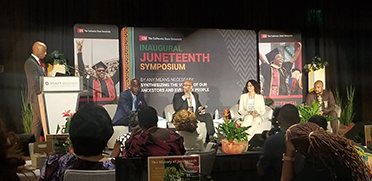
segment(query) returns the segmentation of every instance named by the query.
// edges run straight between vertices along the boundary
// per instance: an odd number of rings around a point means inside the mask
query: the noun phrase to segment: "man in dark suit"
[[[139,80],[135,78],[136,79],[132,79],[130,85],[130,89],[120,93],[120,95],[117,109],[113,119],[112,122],[114,126],[119,125],[129,126],[128,125],[129,123],[128,118],[132,112],[136,111],[135,110],[143,108],[147,106],[146,102],[144,98],[144,94],[141,91],[140,86],[140,82]]]
[[[45,59],[47,47],[44,43],[37,41],[39,42],[35,42],[32,48],[32,53],[30,57],[25,61],[24,68],[27,80],[28,88],[28,96],[27,100],[29,104],[31,104],[33,111],[33,115],[32,132],[34,135],[36,141],[39,141],[42,130],[41,118],[39,104],[37,94],[41,93],[40,92],[40,85],[39,81],[41,76],[46,76],[45,64],[41,62],[41,59]]]
[[[173,98],[173,105],[175,112],[176,113],[181,110],[188,110],[194,113],[199,121],[207,123],[206,124],[207,130],[209,138],[210,140],[215,132],[215,131],[212,118],[210,114],[209,113],[205,113],[205,107],[201,106],[201,104],[199,100],[199,96],[196,92],[192,92],[193,85],[192,81],[188,80],[187,80],[183,82],[183,92],[176,93]]]

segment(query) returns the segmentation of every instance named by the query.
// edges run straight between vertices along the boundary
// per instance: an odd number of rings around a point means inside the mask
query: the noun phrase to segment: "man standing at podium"
[[[44,43],[38,41],[33,44],[31,56],[27,59],[24,65],[24,68],[27,80],[28,88],[28,95],[27,99],[28,103],[32,105],[33,115],[32,132],[34,135],[37,142],[39,141],[42,130],[41,118],[39,104],[37,94],[41,93],[40,92],[40,85],[39,81],[41,76],[46,76],[45,64],[41,62],[41,59],[44,59],[46,55],[47,47]]]

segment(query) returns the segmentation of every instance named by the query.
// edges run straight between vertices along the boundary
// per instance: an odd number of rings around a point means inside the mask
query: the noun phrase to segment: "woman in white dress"
[[[184,146],[187,152],[188,151],[203,151],[204,149],[204,145],[202,139],[199,135],[196,130],[198,122],[195,114],[194,113],[187,110],[182,110],[178,112],[177,112],[173,120],[174,125],[177,133],[183,137],[184,139]]]
[[[249,80],[246,85],[243,91],[243,93],[240,97],[239,106],[239,114],[243,117],[243,121],[241,126],[251,126],[247,131],[249,135],[249,138],[252,138],[257,128],[262,121],[263,119],[262,117],[265,112],[265,105],[263,96],[260,93],[260,86],[258,82],[254,80]]]

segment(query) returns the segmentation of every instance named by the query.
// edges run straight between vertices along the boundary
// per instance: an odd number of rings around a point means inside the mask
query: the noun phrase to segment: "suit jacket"
[[[116,110],[114,117],[112,121],[113,125],[123,125],[127,126],[129,123],[127,119],[132,112],[132,108],[133,100],[132,94],[130,89],[120,93],[120,95],[117,109]],[[139,109],[143,108],[147,106],[146,102],[144,98],[144,95],[141,91],[137,96],[137,109]]]
[[[28,92],[27,99],[28,103],[33,103],[38,102],[38,99],[37,94],[41,93],[40,92],[40,86],[39,79],[40,81],[40,76],[44,76],[44,73],[42,68],[35,58],[32,56],[30,56],[26,61],[24,65],[25,74],[26,74],[28,88]]]
[[[183,100],[182,97],[185,93],[184,92],[180,92],[175,94],[174,93],[173,101],[173,105],[175,112],[176,113],[181,110],[186,110],[188,109],[188,105],[187,100]],[[199,109],[198,109],[201,105],[200,101],[199,100],[199,95],[197,93],[193,92],[192,93],[193,95],[196,103],[196,107],[195,109],[197,113],[199,112]],[[199,115],[198,114],[194,113],[197,115]]]
[[[262,116],[265,112],[265,105],[263,96],[259,94],[255,94],[254,101],[255,104],[254,107],[257,113]],[[247,102],[248,104],[249,94],[247,93],[240,95],[239,107],[239,111],[238,112],[242,115],[248,114],[248,107]]]
[[[335,110],[335,100],[332,92],[328,90],[323,90],[322,99],[323,102],[322,107],[324,114],[329,114],[330,112]],[[308,93],[306,97],[306,104],[311,107],[312,107],[312,103],[314,99],[316,101],[314,102],[319,102],[319,101],[315,92],[313,91],[309,93]],[[325,107],[324,101],[327,101],[327,107]]]

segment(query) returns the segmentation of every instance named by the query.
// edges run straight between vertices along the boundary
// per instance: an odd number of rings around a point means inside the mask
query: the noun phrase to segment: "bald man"
[[[43,43],[38,41],[33,44],[31,56],[27,59],[24,65],[24,68],[27,80],[28,88],[28,95],[27,100],[29,104],[31,104],[33,111],[33,115],[32,132],[34,135],[37,142],[39,141],[42,130],[41,118],[37,94],[41,93],[40,92],[40,85],[39,81],[41,76],[46,76],[46,71],[44,63],[40,60],[44,59],[47,53],[47,46]]]
[[[188,110],[194,113],[199,121],[207,123],[206,124],[207,130],[209,137],[209,139],[212,139],[213,135],[214,135],[215,131],[213,123],[213,119],[209,113],[205,113],[205,110],[201,104],[199,100],[199,96],[196,92],[192,92],[193,85],[192,81],[188,80],[187,80],[183,82],[183,92],[175,93],[173,99],[173,106],[175,111],[175,115],[178,111],[183,110]]]
[[[130,115],[138,109],[142,109],[146,107],[147,105],[146,101],[145,101],[143,92],[141,92],[141,88],[140,86],[141,84],[139,79],[135,78],[131,80],[130,85],[130,89],[127,89],[127,90],[120,93],[118,105],[113,120],[112,118],[112,123],[114,126],[121,125],[128,126],[129,124],[129,119]]]
[[[319,80],[314,83],[314,90],[307,95],[306,98],[306,103],[308,106],[312,106],[312,101],[319,102],[322,104],[321,110],[319,110],[320,115],[327,115],[337,120],[338,118],[337,113],[335,110],[335,100],[332,92],[327,90],[324,90],[324,85],[322,81]],[[338,121],[331,121],[332,132],[338,134],[338,131],[339,125]]]

